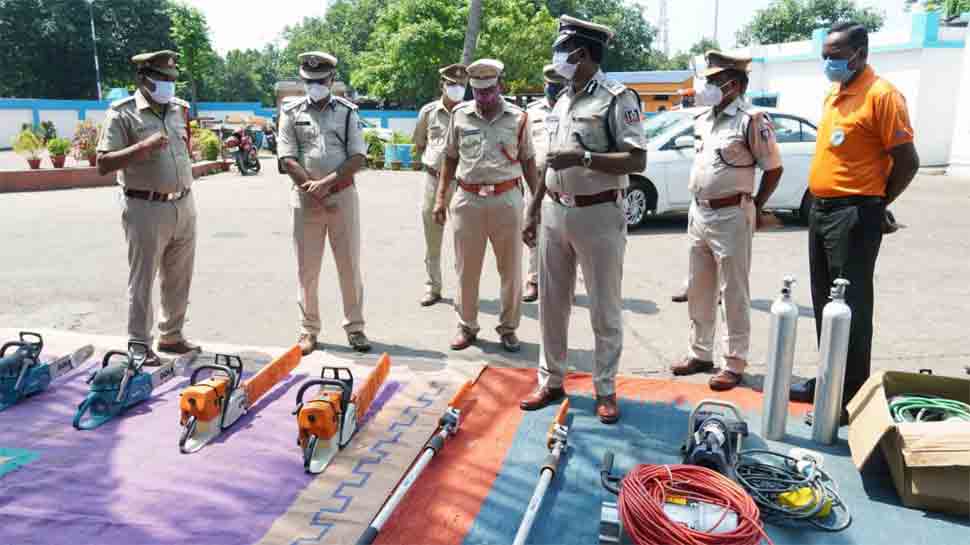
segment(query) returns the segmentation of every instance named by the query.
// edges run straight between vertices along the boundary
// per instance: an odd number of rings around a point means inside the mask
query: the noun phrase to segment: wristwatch
[[[582,159],[582,164],[585,168],[589,168],[591,167],[592,159],[592,155],[590,151],[585,151],[583,156]]]

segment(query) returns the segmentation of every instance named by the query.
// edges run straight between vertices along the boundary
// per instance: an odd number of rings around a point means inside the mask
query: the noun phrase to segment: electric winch
[[[688,437],[682,448],[683,463],[708,468],[736,481],[736,466],[744,437],[748,436],[748,427],[735,404],[724,401],[708,399],[701,401],[691,412],[688,423]],[[724,409],[719,411],[714,408]]]

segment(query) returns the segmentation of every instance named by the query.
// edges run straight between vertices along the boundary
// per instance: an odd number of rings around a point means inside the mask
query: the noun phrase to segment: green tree
[[[88,8],[81,0],[0,0],[0,75],[0,96],[72,99],[93,99],[97,94]],[[93,7],[103,88],[131,86],[133,76],[132,56],[141,52],[176,48],[168,33],[170,23],[167,0],[97,0]]]
[[[871,33],[882,27],[885,17],[882,12],[870,7],[860,7],[852,0],[774,0],[767,8],[759,10],[755,13],[753,20],[736,33],[737,42],[741,45],[747,45],[753,43],[767,44],[782,43],[809,39],[815,29],[829,27],[837,22],[854,21],[864,25]]]
[[[944,0],[940,1],[930,0],[906,0],[904,6],[905,11],[910,11],[913,7],[918,6],[922,7],[925,11],[940,11],[945,18],[957,17],[965,12],[970,11],[970,0]]]
[[[187,82],[193,103],[198,101],[200,85],[215,63],[218,57],[212,49],[207,22],[205,17],[200,10],[182,3],[176,2],[169,7],[169,15],[171,19],[170,34],[178,49],[181,78]]]

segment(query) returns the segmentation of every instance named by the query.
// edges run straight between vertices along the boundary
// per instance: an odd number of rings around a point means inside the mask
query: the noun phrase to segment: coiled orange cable
[[[752,498],[737,484],[720,474],[704,467],[689,465],[651,465],[641,464],[626,475],[621,484],[618,504],[621,520],[626,531],[636,545],[757,545],[764,539],[769,545],[773,545],[762,526],[758,507]],[[738,514],[738,527],[731,532],[715,533],[693,530],[669,518],[664,511],[664,504],[669,495],[691,500],[700,501],[730,509]]]

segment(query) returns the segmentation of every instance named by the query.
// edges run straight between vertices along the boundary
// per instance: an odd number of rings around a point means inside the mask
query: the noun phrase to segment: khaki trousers
[[[746,199],[738,206],[715,210],[692,203],[689,213],[688,237],[690,250],[689,259],[688,311],[691,323],[689,356],[700,360],[713,361],[714,340],[719,293],[722,297],[724,330],[723,351],[727,368],[741,374],[747,365],[750,341],[750,300],[749,281],[752,243],[755,227],[755,207],[750,199]]]
[[[534,247],[525,250],[529,252],[527,277],[526,282],[533,284],[538,284],[539,277],[538,276],[538,244]],[[527,209],[531,202],[531,197],[526,200],[526,212],[527,214]]]
[[[568,328],[576,282],[577,263],[582,272],[590,302],[591,323],[595,337],[593,375],[595,392],[599,396],[615,394],[615,380],[623,346],[622,281],[627,229],[621,203],[606,203],[580,208],[567,208],[548,199],[542,205],[539,244],[539,276],[541,348],[538,375],[540,386],[555,388],[561,387],[565,376],[568,350]]]
[[[357,188],[353,186],[327,198],[325,206],[308,208],[293,208],[293,238],[297,261],[299,284],[298,300],[302,321],[302,332],[313,335],[319,335],[321,328],[318,289],[325,244],[328,238],[338,274],[344,314],[343,327],[347,333],[364,331],[363,306],[363,286],[360,267],[360,237],[359,202]]]
[[[451,220],[453,224],[456,259],[456,269],[459,285],[456,302],[459,327],[472,334],[476,334],[481,330],[478,321],[480,280],[487,243],[491,242],[501,282],[501,301],[500,322],[496,330],[501,335],[514,332],[519,326],[521,315],[522,226],[524,214],[522,192],[516,188],[498,195],[482,196],[457,188],[451,204]]]
[[[196,209],[192,193],[180,200],[172,202],[159,202],[123,197],[122,224],[128,246],[129,277],[128,282],[128,335],[130,340],[151,343],[154,314],[152,300],[155,277],[160,276],[161,308],[161,319],[159,323],[160,342],[174,343],[184,340],[182,329],[184,325],[193,273],[196,242]]]
[[[441,252],[444,230],[443,226],[434,221],[433,214],[438,182],[437,178],[426,172],[421,212],[424,230],[426,250],[425,257],[425,262],[427,278],[425,284],[427,293],[440,295],[442,290]],[[448,196],[449,199],[455,188],[450,187]]]

